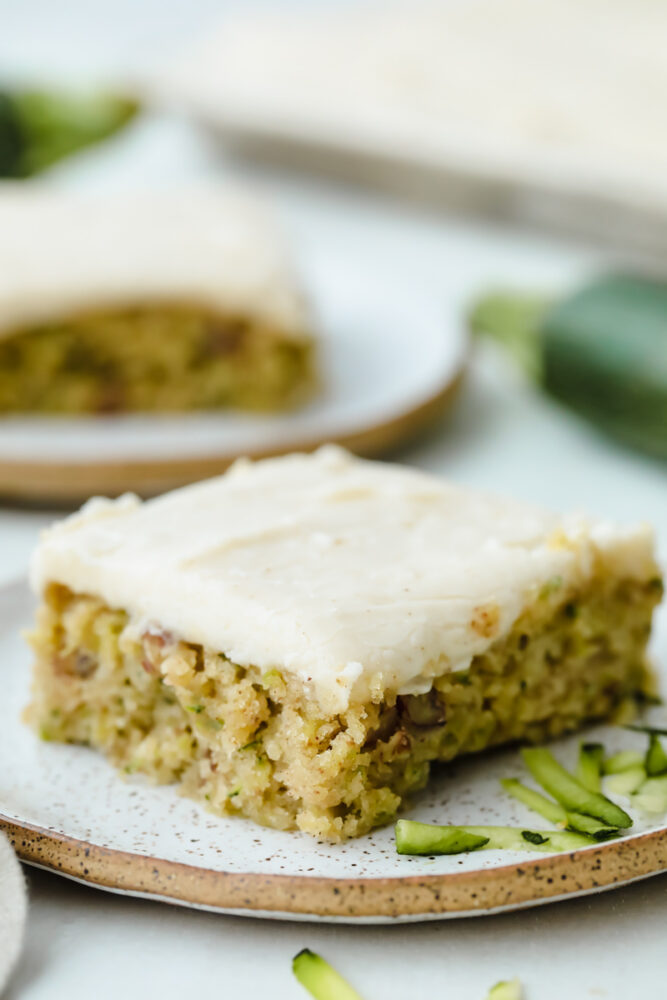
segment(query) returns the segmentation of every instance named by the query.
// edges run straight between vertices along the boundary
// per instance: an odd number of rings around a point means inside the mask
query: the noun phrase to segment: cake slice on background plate
[[[216,185],[101,195],[9,184],[0,193],[0,413],[96,413],[146,411],[182,411],[235,407],[254,410],[284,410],[308,399],[316,384],[313,340],[308,313],[285,247],[265,208],[243,191]]]

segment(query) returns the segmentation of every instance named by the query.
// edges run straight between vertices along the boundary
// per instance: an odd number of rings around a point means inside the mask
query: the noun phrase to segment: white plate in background
[[[0,493],[28,498],[77,500],[93,493],[118,493],[127,490],[152,493],[220,472],[239,455],[259,456],[308,449],[333,440],[364,454],[378,454],[407,440],[437,415],[452,397],[466,363],[468,338],[462,324],[452,324],[439,298],[389,266],[369,259],[358,247],[330,247],[326,239],[308,246],[299,259],[303,283],[315,311],[323,386],[319,395],[309,405],[289,413],[262,415],[228,411],[171,415],[126,415],[102,417],[7,417],[0,419]]]

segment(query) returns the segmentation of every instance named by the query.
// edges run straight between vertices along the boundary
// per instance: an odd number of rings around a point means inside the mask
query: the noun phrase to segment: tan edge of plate
[[[175,459],[90,462],[44,462],[0,460],[0,495],[6,499],[64,503],[78,502],[93,494],[116,495],[129,491],[148,496],[221,473],[238,457],[240,453],[220,453],[213,456]],[[295,440],[273,449],[260,449],[243,452],[245,456],[256,459],[297,451],[311,451],[325,443],[336,443],[362,456],[375,457],[405,444],[435,421],[452,403],[461,385],[465,370],[465,359],[458,372],[437,392],[411,409],[377,424],[327,438],[320,438]]]
[[[222,872],[107,848],[0,815],[0,824],[22,860],[98,887],[183,904],[247,914],[313,916],[331,920],[418,918],[471,915],[529,906],[615,887],[667,870],[667,828],[581,850],[493,868],[455,874],[356,879]]]

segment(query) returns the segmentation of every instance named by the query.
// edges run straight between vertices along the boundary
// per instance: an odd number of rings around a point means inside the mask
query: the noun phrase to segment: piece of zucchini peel
[[[458,854],[478,850],[509,850],[570,851],[595,843],[591,836],[565,830],[532,829],[504,826],[461,826],[433,825],[402,819],[397,822],[395,828],[396,849],[399,854],[428,856]]]
[[[308,949],[303,949],[293,958],[292,965],[293,972],[297,980],[310,994],[316,1000],[363,1000],[360,996],[327,961],[317,954]]]
[[[402,819],[395,824],[395,841],[397,854],[430,856],[456,854],[487,849],[568,851],[618,837],[633,825],[630,815],[601,791],[603,784],[605,791],[617,796],[629,798],[640,811],[650,816],[667,813],[667,754],[659,736],[667,732],[663,727],[637,726],[626,727],[649,734],[649,746],[644,756],[635,750],[624,750],[607,757],[602,743],[580,743],[576,776],[567,771],[546,748],[523,748],[522,756],[532,776],[553,798],[549,798],[515,778],[502,779],[500,783],[504,790],[523,805],[552,823],[557,829],[549,830],[502,826],[452,825],[428,824]]]
[[[535,780],[569,812],[583,814],[598,820],[609,828],[626,829],[632,826],[632,819],[626,812],[601,793],[591,791],[583,785],[560,764],[546,748],[523,748],[522,753],[523,759]]]
[[[487,1000],[522,1000],[523,994],[521,984],[518,978],[514,978],[511,980],[498,982],[492,987],[487,996]]]

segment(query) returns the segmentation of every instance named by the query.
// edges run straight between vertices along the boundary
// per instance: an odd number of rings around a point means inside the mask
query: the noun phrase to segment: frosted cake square
[[[94,501],[45,533],[33,559],[32,583],[42,602],[31,641],[36,657],[30,717],[43,738],[87,744],[104,752],[120,770],[174,783],[216,813],[239,814],[266,825],[334,839],[356,836],[393,819],[408,794],[426,785],[432,764],[515,740],[543,741],[592,721],[611,717],[649,683],[645,654],[653,609],[663,592],[650,531],[560,515],[450,484],[408,468],[359,460],[330,446],[314,454],[238,463],[224,475],[143,503],[133,496]]]
[[[232,407],[255,410],[282,410],[308,399],[316,384],[314,349],[309,316],[283,240],[265,207],[240,190],[214,185],[101,195],[9,185],[0,193],[0,412],[89,413],[198,410]]]

